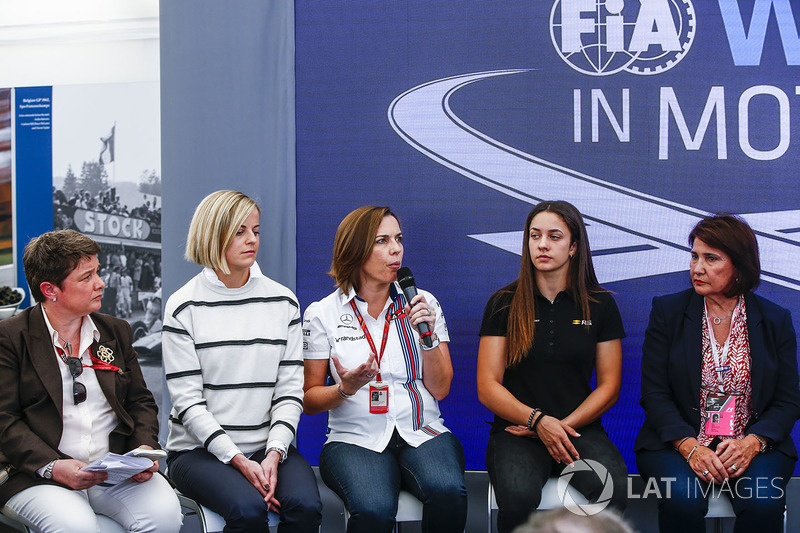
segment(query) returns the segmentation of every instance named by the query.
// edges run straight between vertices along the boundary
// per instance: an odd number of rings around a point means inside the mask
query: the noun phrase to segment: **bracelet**
[[[679,451],[680,448],[684,442],[693,437],[685,437],[679,442],[677,446],[675,446],[675,449]]]
[[[691,457],[696,450],[700,445],[701,444],[696,444],[689,453],[686,458],[686,461],[688,464]]]
[[[542,410],[538,408],[534,408],[530,414],[528,419],[527,426],[530,431],[533,431],[533,428],[531,426],[532,423],[536,413],[541,411]]]
[[[343,391],[340,382],[337,386],[337,391],[339,395],[342,399],[348,399],[352,397],[353,396],[352,394],[348,394]]]
[[[546,416],[542,410],[540,416],[536,419],[531,427],[531,431],[533,432],[537,432],[537,427],[543,418]]]

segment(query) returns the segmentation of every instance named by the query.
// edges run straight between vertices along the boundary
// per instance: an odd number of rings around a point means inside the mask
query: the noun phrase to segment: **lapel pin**
[[[107,364],[109,364],[115,360],[112,350],[100,344],[97,351],[97,357],[102,361]]]

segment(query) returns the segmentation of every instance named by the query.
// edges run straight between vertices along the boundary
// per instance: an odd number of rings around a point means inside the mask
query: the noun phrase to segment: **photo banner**
[[[15,182],[16,244],[17,285],[25,288],[26,296],[20,307],[24,308],[34,303],[30,296],[25,277],[22,259],[24,247],[30,239],[52,229],[52,218],[48,215],[52,200],[52,86],[18,88],[14,89],[15,113],[14,147],[15,153]]]
[[[763,274],[757,293],[791,310],[796,330],[800,326],[800,148],[797,144],[800,60],[800,8],[786,0],[752,2],[680,0],[622,2],[562,0],[533,2],[350,2],[346,10],[337,2],[312,2],[296,1],[297,171],[298,296],[303,308],[334,290],[329,271],[334,233],[343,216],[360,205],[388,205],[399,215],[404,233],[404,264],[413,270],[418,286],[435,294],[447,315],[455,375],[449,396],[439,403],[446,424],[464,445],[468,469],[485,469],[484,453],[492,414],[478,402],[475,384],[478,333],[484,306],[492,293],[518,277],[525,216],[540,201],[561,199],[572,203],[583,213],[600,283],[614,292],[625,326],[622,394],[618,402],[603,418],[603,425],[621,450],[631,473],[637,471],[631,448],[644,416],[639,406],[641,347],[653,297],[689,288],[689,231],[706,213],[738,213],[757,231]],[[300,427],[300,448],[313,463],[325,439],[326,415],[305,417]]]

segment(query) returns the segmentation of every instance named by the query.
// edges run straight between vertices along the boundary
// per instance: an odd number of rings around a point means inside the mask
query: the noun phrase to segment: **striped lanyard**
[[[382,338],[380,352],[377,351],[373,340],[366,324],[355,302],[355,299],[351,299],[350,303],[356,317],[365,335],[365,337],[373,353],[376,354],[376,359],[378,366],[378,372],[376,377],[377,381],[382,381],[380,370],[381,361],[386,347],[391,319],[403,316],[402,313],[394,317],[394,309],[395,301],[393,300],[386,312],[385,321]]]

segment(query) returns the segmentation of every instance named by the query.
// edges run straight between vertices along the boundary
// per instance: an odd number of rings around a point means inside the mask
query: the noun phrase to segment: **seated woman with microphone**
[[[179,532],[182,518],[178,499],[166,479],[156,473],[159,464],[111,487],[102,486],[108,475],[81,469],[108,452],[123,454],[135,448],[158,448],[157,408],[152,395],[147,388],[132,343],[131,327],[124,321],[99,313],[104,284],[99,275],[99,244],[72,229],[46,233],[31,240],[25,248],[23,262],[27,281],[37,304],[0,323],[0,467],[10,467],[10,477],[0,485],[0,507],[3,513],[42,533],[98,531],[97,512],[112,519],[130,532]]]
[[[327,440],[320,457],[320,473],[324,482],[342,498],[350,514],[347,533],[392,531],[401,487],[423,501],[422,531],[429,533],[463,532],[466,520],[467,498],[464,476],[464,459],[461,444],[444,426],[437,403],[448,395],[453,373],[448,347],[449,337],[440,304],[431,294],[423,290],[409,301],[396,283],[403,258],[402,234],[398,218],[386,207],[364,206],[348,214],[340,224],[335,237],[331,274],[339,289],[309,306],[304,315],[305,399],[304,408],[307,415],[329,411]]]

